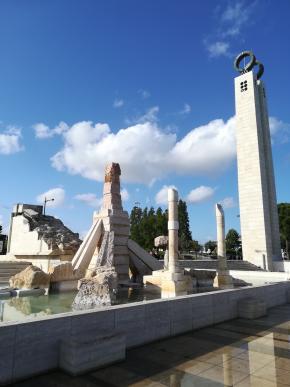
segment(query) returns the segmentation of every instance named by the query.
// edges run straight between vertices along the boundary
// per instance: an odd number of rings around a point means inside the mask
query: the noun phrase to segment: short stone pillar
[[[221,204],[216,204],[215,208],[216,210],[217,235],[217,260],[218,258],[217,267],[217,273],[214,282],[214,286],[223,289],[233,288],[233,282],[232,278],[229,273],[227,265],[226,253],[225,236],[225,227],[224,212]]]

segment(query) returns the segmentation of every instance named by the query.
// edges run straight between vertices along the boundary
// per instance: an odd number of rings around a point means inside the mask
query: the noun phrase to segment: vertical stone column
[[[263,268],[265,259],[266,270],[274,270],[273,261],[282,261],[280,243],[278,215],[272,154],[265,89],[262,81],[258,80],[254,72],[250,71],[235,78],[236,131],[238,178],[240,210],[241,233],[242,239],[243,259]]]
[[[226,256],[225,235],[225,229],[224,212],[222,207],[221,204],[216,204],[215,208],[216,212],[217,235],[217,253],[218,259],[223,258],[225,261]]]
[[[171,273],[176,273],[178,266],[178,255],[179,257],[178,248],[178,232],[179,228],[178,215],[178,193],[176,189],[170,188],[168,191],[168,268]]]
[[[185,274],[184,270],[179,265],[178,238],[179,223],[178,220],[178,192],[174,189],[169,189],[168,192],[168,267],[166,267],[162,270],[153,272],[152,276],[144,276],[146,286],[150,284],[161,289],[161,297],[164,298],[173,297],[180,295],[188,294],[188,291],[192,291],[193,287],[193,281],[191,277]]]
[[[214,281],[214,286],[218,287],[222,289],[229,288],[233,288],[232,278],[229,274],[227,263],[226,255],[225,234],[225,227],[224,212],[221,204],[216,204],[215,208],[216,212],[217,234],[217,260],[218,258],[217,267],[217,274]]]

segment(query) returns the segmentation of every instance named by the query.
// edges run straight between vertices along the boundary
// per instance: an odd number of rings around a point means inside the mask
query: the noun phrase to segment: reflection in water
[[[50,293],[49,295],[21,297],[17,298],[11,298],[7,300],[0,301],[0,317],[1,321],[20,321],[26,318],[36,317],[64,313],[72,311],[72,304],[77,292],[78,291],[69,291],[71,292],[55,293]],[[113,305],[151,300],[156,299],[160,299],[161,295],[160,291],[151,292],[143,288],[121,288],[117,293],[115,301]],[[207,289],[208,291],[213,289]]]

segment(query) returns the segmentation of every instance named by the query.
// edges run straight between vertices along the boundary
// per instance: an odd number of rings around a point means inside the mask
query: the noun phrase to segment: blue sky
[[[0,152],[1,172],[0,195],[0,220],[7,229],[12,205],[17,202],[34,203],[43,199],[41,195],[47,192],[56,199],[47,212],[61,218],[69,227],[82,234],[90,227],[93,210],[99,207],[102,191],[103,168],[107,161],[116,161],[121,163],[124,206],[129,212],[135,203],[155,207],[164,201],[165,186],[176,186],[182,198],[187,200],[193,238],[202,242],[215,237],[214,202],[224,201],[226,214],[226,227],[239,229],[234,130],[234,78],[233,59],[241,50],[252,49],[265,67],[264,80],[266,84],[271,122],[278,202],[289,201],[290,133],[290,71],[290,28],[289,21],[290,3],[286,1],[260,1],[114,0],[1,0],[0,5]]]

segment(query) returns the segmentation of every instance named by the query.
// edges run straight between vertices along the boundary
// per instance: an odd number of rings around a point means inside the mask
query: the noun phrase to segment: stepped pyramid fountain
[[[91,278],[95,275],[99,268],[113,268],[117,272],[118,285],[124,285],[137,281],[142,283],[143,275],[152,273],[152,270],[157,270],[162,267],[161,263],[144,250],[135,242],[129,238],[130,232],[130,220],[127,212],[123,210],[122,201],[120,191],[120,180],[121,170],[118,163],[111,163],[105,167],[105,176],[103,192],[103,203],[100,211],[94,213],[92,226],[72,261],[72,268],[74,273],[79,277]],[[128,277],[130,272],[131,278]]]

